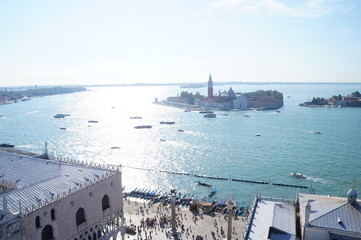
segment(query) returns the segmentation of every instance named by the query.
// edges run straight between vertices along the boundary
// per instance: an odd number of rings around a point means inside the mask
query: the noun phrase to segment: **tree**
[[[354,91],[351,95],[355,97],[360,98],[361,96],[360,92],[358,91],[355,92]]]

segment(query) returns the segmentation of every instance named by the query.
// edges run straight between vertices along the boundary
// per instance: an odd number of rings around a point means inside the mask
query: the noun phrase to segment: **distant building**
[[[213,93],[213,81],[210,73],[208,83],[208,93],[207,97],[199,95],[186,92],[182,92],[181,96],[173,97],[168,97],[164,103],[168,105],[182,107],[189,107],[188,105],[193,105],[191,107],[196,107],[213,108],[223,110],[230,110],[234,109],[245,110],[252,108],[259,109],[276,109],[283,106],[283,94],[276,91],[267,90],[267,91],[259,90],[255,92],[251,93],[235,93],[231,86],[228,91],[219,91],[218,95]]]
[[[208,83],[208,98],[212,98],[213,96],[213,83],[212,78],[210,73]]]
[[[39,159],[0,151],[0,240],[15,239],[30,240],[39,239],[43,240],[58,239],[84,240],[113,239],[122,232],[123,220],[123,199],[121,173],[117,166],[97,165],[73,161]]]
[[[353,188],[347,192],[347,198],[298,193],[296,201],[291,200],[279,199],[264,197],[256,197],[250,215],[247,228],[242,239],[256,239],[261,240],[265,239],[280,240],[286,239],[291,240],[301,239],[306,240],[361,240],[361,202],[356,200],[357,194]]]

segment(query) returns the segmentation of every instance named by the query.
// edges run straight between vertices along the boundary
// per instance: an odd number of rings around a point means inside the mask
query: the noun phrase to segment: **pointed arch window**
[[[76,213],[76,222],[77,226],[81,224],[86,221],[85,216],[85,212],[83,208],[79,208],[77,212]]]
[[[51,219],[53,222],[56,218],[55,217],[55,211],[53,208],[51,211]]]
[[[108,195],[104,195],[102,199],[102,209],[103,211],[109,208],[110,208],[109,199]]]
[[[40,222],[40,218],[38,215],[35,219],[35,225],[37,229],[41,227]]]

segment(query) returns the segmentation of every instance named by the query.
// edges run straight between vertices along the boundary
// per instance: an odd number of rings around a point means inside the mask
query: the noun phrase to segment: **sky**
[[[214,82],[361,82],[361,0],[355,0],[127,0],[51,0],[0,0],[0,86],[103,84],[206,82],[210,73]]]

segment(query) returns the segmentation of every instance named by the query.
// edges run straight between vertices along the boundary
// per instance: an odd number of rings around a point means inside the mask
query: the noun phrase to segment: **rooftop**
[[[319,195],[303,194],[299,194],[300,212],[305,212],[305,206],[308,200],[311,206],[310,217],[309,222],[311,227],[327,228],[330,229],[355,233],[361,233],[361,202],[359,201],[353,205],[347,202],[347,197],[339,197]],[[304,214],[301,214],[301,223],[304,223],[305,219]]]
[[[268,200],[263,200],[259,199],[257,204],[257,208],[253,219],[252,226],[253,226],[250,232],[249,239],[279,239],[277,240],[286,239],[291,240],[296,239],[296,227],[295,222],[296,210],[294,205],[285,202]]]
[[[0,151],[0,186],[11,185],[14,190],[1,195],[0,198],[6,197],[8,209],[13,213],[19,212],[19,201],[21,205],[21,211],[33,209],[40,205],[63,197],[66,195],[100,180],[116,171],[115,167],[113,169],[97,166],[91,166],[77,162],[64,162],[53,160],[41,159]],[[4,208],[3,201],[0,201],[0,210]]]

